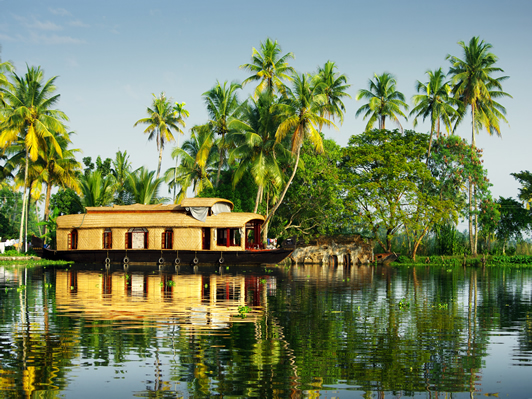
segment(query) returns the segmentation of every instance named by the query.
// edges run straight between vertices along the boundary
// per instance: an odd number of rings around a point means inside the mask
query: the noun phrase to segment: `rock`
[[[295,249],[290,258],[296,263],[315,263],[335,265],[348,264],[346,265],[369,263],[373,258],[373,246],[370,240],[366,240],[359,236],[343,236],[339,237],[322,237],[312,242],[305,244],[298,242]]]

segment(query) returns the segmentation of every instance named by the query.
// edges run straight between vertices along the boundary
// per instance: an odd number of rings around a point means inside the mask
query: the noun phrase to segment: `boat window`
[[[146,228],[142,228],[136,227],[138,228],[130,228],[126,234],[125,241],[125,247],[128,249],[148,249],[148,231]]]
[[[78,247],[78,233],[76,229],[73,229],[68,236],[68,248],[71,249],[77,249]]]
[[[217,246],[224,246],[228,247],[235,246],[241,246],[241,242],[242,236],[241,232],[239,228],[218,228],[217,231]]]
[[[162,237],[161,248],[164,249],[172,249],[173,247],[173,233],[172,229],[167,229],[162,233]]]
[[[103,236],[103,248],[106,249],[112,249],[112,232],[110,228],[106,228],[104,231]]]

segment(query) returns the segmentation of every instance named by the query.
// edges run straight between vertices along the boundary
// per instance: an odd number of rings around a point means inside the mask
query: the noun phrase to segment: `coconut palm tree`
[[[114,187],[115,194],[114,203],[120,205],[124,205],[131,204],[133,201],[131,191],[128,186],[128,177],[131,172],[131,163],[129,160],[129,156],[126,151],[122,152],[118,150],[112,163],[113,165],[111,172],[114,178],[115,189]]]
[[[75,154],[81,151],[78,149],[69,149],[68,146],[71,142],[67,137],[57,135],[56,139],[61,149],[62,157],[59,157],[54,147],[49,145],[46,150],[41,151],[40,155],[34,166],[38,175],[38,180],[46,184],[46,189],[44,211],[44,222],[48,221],[49,211],[49,206],[51,193],[53,186],[60,186],[64,188],[70,188],[79,193],[80,190],[78,177],[82,169],[81,164],[75,159]],[[46,235],[46,225],[44,233]]]
[[[14,70],[13,66],[12,65],[9,61],[6,61],[2,62],[0,58],[0,88],[5,88],[3,89],[9,88],[10,84],[10,83],[6,75],[6,73],[13,72]],[[4,96],[2,91],[0,91],[0,108],[5,106],[7,105],[4,100]]]
[[[453,96],[462,102],[461,115],[457,121],[457,125],[461,122],[468,108],[470,108],[472,117],[472,147],[476,146],[475,134],[482,127],[486,128],[489,134],[495,133],[500,136],[499,119],[507,122],[504,116],[507,110],[494,100],[503,97],[511,97],[508,93],[502,92],[502,83],[509,76],[493,77],[492,74],[505,71],[495,65],[498,59],[490,50],[492,45],[481,40],[477,37],[473,37],[467,45],[463,41],[457,42],[463,49],[463,59],[448,54],[446,58],[452,63],[449,72],[451,77]]]
[[[337,67],[335,63],[331,61],[327,61],[323,67],[318,67],[318,71],[316,75],[314,84],[319,86],[319,92],[325,95],[326,101],[326,105],[323,110],[323,115],[321,115],[327,119],[331,120],[338,118],[342,124],[343,122],[345,107],[341,99],[345,97],[352,98],[346,91],[351,85],[347,84],[347,76],[336,72]]]
[[[321,116],[326,105],[326,98],[324,94],[320,93],[318,87],[312,84],[312,76],[305,74],[294,74],[292,89],[287,89],[287,99],[278,105],[281,121],[276,132],[276,138],[277,142],[281,142],[285,137],[290,137],[290,152],[295,156],[295,160],[292,173],[276,204],[267,216],[263,228],[263,237],[266,238],[267,234],[268,223],[282,202],[287,191],[296,173],[299,163],[301,147],[306,140],[310,141],[318,152],[323,152],[323,143],[318,128],[323,125],[336,127],[333,122]]]
[[[374,74],[374,80],[369,79],[368,83],[369,89],[362,89],[358,91],[356,98],[357,101],[361,99],[367,99],[368,103],[361,106],[354,115],[358,116],[364,113],[364,120],[369,117],[366,127],[366,131],[371,130],[377,121],[379,125],[379,129],[385,129],[386,118],[390,118],[402,128],[398,118],[400,116],[407,119],[401,109],[408,110],[408,106],[405,102],[404,94],[396,90],[396,81],[393,75],[385,72],[381,75]]]
[[[170,100],[166,98],[165,93],[161,93],[160,97],[157,97],[153,94],[154,99],[151,107],[147,108],[148,117],[139,120],[133,125],[143,124],[148,125],[143,133],[149,134],[148,140],[156,140],[159,155],[156,179],[159,178],[162,159],[162,153],[166,142],[174,142],[175,138],[172,131],[183,134],[181,127],[185,128],[184,115],[186,114],[177,113],[172,105]]]
[[[0,88],[7,106],[1,110],[4,117],[0,131],[0,147],[5,147],[17,141],[23,140],[25,149],[25,171],[23,205],[20,234],[20,242],[23,238],[23,226],[27,201],[28,175],[30,161],[36,161],[40,150],[45,149],[50,145],[54,146],[58,156],[62,157],[62,151],[56,139],[56,135],[66,136],[67,132],[63,122],[69,120],[63,112],[52,108],[59,99],[59,95],[54,93],[56,89],[54,84],[57,77],[53,77],[44,83],[44,72],[38,67],[28,67],[26,74],[22,77],[13,72],[13,81],[8,88]]]
[[[236,132],[235,127],[241,116],[242,110],[245,104],[239,102],[236,92],[236,90],[241,89],[241,85],[234,82],[229,85],[226,81],[222,86],[218,81],[213,88],[203,94],[209,117],[208,126],[214,133],[221,136],[218,142],[219,158],[218,168],[216,177],[215,186],[217,187],[219,183],[221,169],[227,160],[227,155],[228,149],[231,145],[232,137],[230,136]]]
[[[142,204],[156,204],[164,202],[165,198],[159,198],[158,195],[159,190],[163,182],[163,178],[154,178],[155,171],[149,171],[146,167],[141,167],[128,175],[129,186],[133,195],[135,203]]]
[[[189,187],[192,187],[196,196],[205,188],[213,188],[211,178],[215,170],[219,155],[215,143],[213,130],[207,125],[194,126],[191,130],[191,138],[183,143],[182,148],[176,147],[172,153],[172,157],[180,157],[181,161],[177,169],[177,179],[174,175],[174,168],[168,169],[166,173],[166,182],[175,181],[181,189],[175,200],[176,203],[180,203],[182,199],[186,197],[186,193]]]
[[[435,71],[427,70],[426,73],[430,81],[423,83],[417,80],[416,87],[416,91],[421,94],[414,95],[412,99],[414,107],[408,116],[416,115],[413,121],[413,126],[416,127],[418,122],[418,118],[422,117],[423,121],[428,118],[430,119],[430,137],[427,158],[427,163],[430,156],[434,130],[436,130],[438,139],[440,135],[440,124],[442,121],[448,133],[452,130],[452,121],[458,114],[453,105],[458,106],[457,102],[451,95],[451,88],[441,68]]]
[[[275,98],[271,92],[267,91],[259,94],[257,100],[252,100],[252,103],[245,108],[241,124],[241,133],[236,134],[237,147],[231,152],[230,161],[238,164],[233,177],[233,185],[234,187],[247,171],[251,174],[258,188],[254,210],[255,214],[263,197],[265,187],[272,186],[275,191],[280,190],[283,180],[283,176],[279,164],[279,157],[286,149],[276,141],[275,135],[280,121],[276,106]]]
[[[288,65],[287,59],[295,59],[293,52],[287,53],[281,56],[281,47],[276,40],[274,41],[268,37],[265,42],[260,44],[260,51],[254,48],[252,50],[251,63],[242,65],[238,68],[250,71],[253,74],[242,82],[242,87],[251,82],[259,82],[254,94],[256,95],[266,90],[272,92],[276,91],[285,94],[285,87],[282,80],[292,81],[291,74],[295,73],[294,69]]]
[[[476,37],[472,37],[467,45],[462,41],[458,42],[463,51],[463,59],[449,55],[445,58],[450,61],[451,65],[449,72],[453,86],[452,90],[455,98],[460,101],[462,105],[459,110],[459,114],[455,126],[459,125],[463,120],[469,107],[471,111],[472,129],[472,148],[476,147],[476,133],[485,127],[489,134],[500,134],[499,119],[507,122],[504,116],[506,112],[505,108],[495,100],[504,97],[511,97],[508,93],[502,92],[502,83],[509,76],[493,77],[493,73],[504,72],[501,68],[495,66],[498,59],[490,50],[493,46]],[[478,218],[473,216],[473,209],[477,207],[474,191],[477,191],[471,181],[469,187],[469,231],[471,251],[474,256],[477,252],[478,228]],[[475,229],[473,233],[473,219],[475,223]]]

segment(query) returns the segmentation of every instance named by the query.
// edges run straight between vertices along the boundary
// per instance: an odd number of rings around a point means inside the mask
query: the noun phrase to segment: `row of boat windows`
[[[236,247],[241,246],[242,242],[242,231],[238,228],[218,228],[216,231],[216,242],[217,246]],[[146,228],[134,228],[125,233],[125,249],[148,249],[148,239],[149,233]],[[161,235],[161,249],[173,249],[173,243],[174,233],[172,229],[166,229]],[[102,249],[113,249],[112,229],[106,228],[103,233],[102,244]],[[78,233],[77,229],[73,229],[68,236],[68,249],[78,249]],[[253,244],[255,240],[255,234],[253,229],[247,229],[247,237],[246,244]]]

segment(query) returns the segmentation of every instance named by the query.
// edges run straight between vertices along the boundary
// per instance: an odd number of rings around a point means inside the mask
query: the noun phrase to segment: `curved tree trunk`
[[[24,177],[23,198],[22,211],[20,224],[19,239],[19,245],[18,250],[20,254],[22,247],[23,240],[26,241],[24,234],[24,226],[27,198],[27,189],[26,191],[27,185],[28,176],[29,162],[29,156],[28,151],[26,148],[25,173]]]
[[[296,156],[296,160],[292,174],[283,191],[280,196],[279,200],[276,204],[268,214],[263,226],[267,226],[267,225],[282,202],[286,193],[294,178],[297,171],[300,156],[301,146],[299,146]],[[263,241],[265,241],[267,237],[263,237]]]

